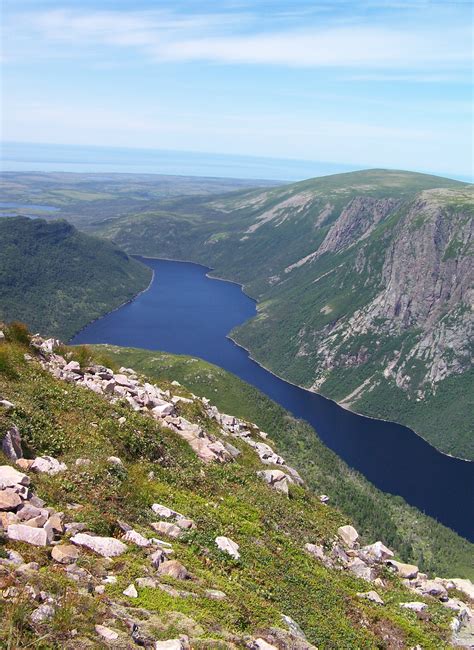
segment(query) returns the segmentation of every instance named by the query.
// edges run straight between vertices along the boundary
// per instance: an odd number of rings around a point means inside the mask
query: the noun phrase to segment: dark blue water
[[[443,455],[409,429],[399,424],[374,420],[351,413],[329,400],[279,379],[250,359],[248,353],[225,337],[230,330],[256,314],[255,302],[245,296],[237,284],[206,278],[207,268],[190,263],[143,259],[156,273],[149,289],[134,301],[90,324],[73,339],[71,343],[107,343],[198,356],[234,373],[259,389],[298,417],[304,419],[314,427],[325,444],[380,489],[404,497],[407,501],[474,542],[474,464]]]

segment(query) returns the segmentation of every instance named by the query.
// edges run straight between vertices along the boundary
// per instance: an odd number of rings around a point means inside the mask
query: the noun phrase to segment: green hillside
[[[0,319],[24,321],[33,330],[61,337],[66,340],[90,321],[117,307],[147,287],[151,279],[151,271],[112,244],[91,236],[80,233],[71,225],[63,221],[46,222],[42,219],[16,218],[0,218]]]
[[[433,582],[422,576],[403,582],[400,571],[418,574],[416,567],[403,567],[370,559],[361,545],[376,538],[344,541],[350,519],[332,505],[323,505],[309,483],[289,482],[288,493],[271,488],[258,473],[283,468],[290,476],[289,456],[281,465],[263,464],[257,452],[257,440],[284,455],[290,431],[300,433],[300,425],[260,396],[257,403],[269,425],[267,438],[254,423],[229,419],[190,391],[191,383],[213,391],[212,401],[239,402],[240,412],[255,412],[255,392],[205,364],[188,374],[189,360],[140,351],[104,351],[59,347],[50,354],[50,343],[36,338],[29,345],[27,333],[17,326],[7,328],[0,349],[0,393],[8,402],[0,407],[2,437],[16,425],[25,457],[16,462],[0,453],[0,478],[17,486],[3,491],[0,537],[0,644],[7,648],[160,648],[308,650],[338,648],[380,648],[401,647],[447,648],[470,632],[463,621],[455,633],[449,628],[455,614],[439,598],[466,598],[469,582]],[[459,572],[472,547],[451,533],[440,561]],[[118,366],[122,357],[152,368],[149,378]],[[223,539],[238,545],[237,557],[217,547]],[[415,600],[422,603],[423,616],[399,605]],[[170,415],[153,416],[152,406],[165,402]],[[432,533],[443,546],[444,530],[433,523]],[[319,558],[305,544],[319,545]],[[276,435],[284,423],[284,433],[278,441]],[[11,523],[20,517],[30,525]],[[219,396],[220,387],[228,389],[228,395]],[[20,539],[44,539],[34,544]],[[296,467],[306,475],[306,465]],[[209,374],[209,384],[200,374]]]
[[[134,368],[157,381],[177,380],[198,395],[208,397],[220,410],[254,422],[263,430],[269,432],[282,454],[295,465],[315,493],[331,495],[331,502],[352,520],[367,541],[379,536],[388,546],[397,549],[404,561],[418,563],[426,571],[439,575],[458,573],[474,578],[471,556],[473,546],[454,532],[409,505],[400,497],[394,497],[377,489],[360,474],[351,469],[333,452],[322,443],[313,428],[302,420],[298,420],[258,390],[227,371],[199,359],[158,352],[105,345],[96,347],[119,365]]]

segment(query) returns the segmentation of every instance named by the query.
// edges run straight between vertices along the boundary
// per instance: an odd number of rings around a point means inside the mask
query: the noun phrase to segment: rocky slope
[[[405,172],[374,170],[320,178],[275,189],[227,196],[190,206],[175,203],[166,219],[149,216],[123,217],[112,221],[100,234],[112,237],[129,251],[159,256],[193,259],[215,267],[217,275],[244,283],[246,290],[259,301],[259,317],[236,331],[237,341],[250,349],[254,357],[274,371],[295,382],[310,387],[358,411],[375,416],[394,419],[410,425],[443,451],[474,459],[472,387],[473,272],[472,241],[474,206],[472,186],[447,179]],[[184,212],[194,210],[199,219],[191,224]]]
[[[155,385],[129,368],[112,369],[113,362],[82,349],[67,349],[54,339],[26,338],[16,325],[6,329],[0,344],[2,402],[0,408],[3,462],[0,466],[0,520],[3,530],[0,558],[0,640],[7,647],[70,648],[133,648],[137,646],[160,649],[221,648],[247,648],[270,650],[325,648],[429,648],[468,647],[473,643],[472,582],[463,579],[429,578],[415,566],[400,563],[382,542],[363,544],[355,528],[327,502],[329,497],[312,493],[296,469],[286,461],[268,435],[252,423],[221,412],[206,399],[197,396],[175,381]]]
[[[151,271],[144,265],[131,258],[113,244],[79,232],[67,222],[16,217],[12,218],[0,218],[0,319],[11,320],[17,319],[27,323],[33,330],[54,334],[67,339],[93,319],[101,316],[125,302],[147,287],[151,279]]]

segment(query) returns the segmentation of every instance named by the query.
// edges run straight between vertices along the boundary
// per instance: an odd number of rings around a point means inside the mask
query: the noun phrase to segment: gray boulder
[[[46,546],[48,543],[48,535],[46,530],[23,524],[10,524],[7,529],[7,537],[11,540],[19,541],[38,546]]]
[[[6,432],[4,436],[2,442],[2,450],[6,457],[11,461],[15,461],[23,457],[23,453],[21,443],[21,436],[18,428],[14,425]]]
[[[121,541],[111,537],[106,537],[94,536],[84,533],[78,533],[71,538],[72,543],[89,549],[104,557],[113,557],[121,555],[127,550],[127,546]]]

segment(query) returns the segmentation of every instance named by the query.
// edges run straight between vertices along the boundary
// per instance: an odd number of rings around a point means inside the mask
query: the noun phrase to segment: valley
[[[96,196],[85,202],[92,179],[73,179],[77,194],[62,199],[61,213],[85,231],[112,240],[129,253],[199,262],[214,268],[214,275],[242,283],[247,293],[258,301],[258,315],[231,334],[238,343],[248,348],[255,359],[280,376],[333,399],[356,412],[407,424],[443,452],[468,459],[474,458],[473,438],[472,319],[472,245],[473,201],[471,185],[434,176],[397,171],[371,170],[325,177],[279,187],[207,195],[157,196],[139,206],[128,190],[115,197]],[[33,182],[27,175],[9,174],[7,197],[18,200],[32,197]],[[54,205],[53,177],[34,200]],[[95,179],[95,190],[107,181]]]

